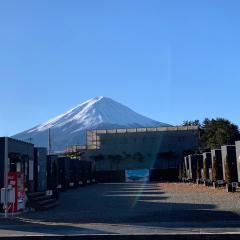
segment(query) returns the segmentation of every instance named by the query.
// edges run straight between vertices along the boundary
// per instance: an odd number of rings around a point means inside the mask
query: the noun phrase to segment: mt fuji
[[[79,144],[86,144],[86,130],[97,129],[129,128],[142,127],[159,127],[170,126],[170,125],[156,121],[141,115],[135,112],[129,108],[107,97],[95,97],[56,117],[44,123],[38,125],[30,129],[13,136],[13,137],[24,141],[29,140],[37,146],[42,146],[47,147],[48,139],[48,130],[51,129],[51,143],[53,150],[58,151],[64,150],[68,146]]]

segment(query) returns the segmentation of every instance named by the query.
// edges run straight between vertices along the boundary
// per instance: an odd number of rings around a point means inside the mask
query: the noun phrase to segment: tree
[[[185,126],[197,126],[201,127],[201,123],[200,120],[196,120],[190,121],[186,120],[188,121],[184,121],[182,125]]]
[[[183,122],[183,126],[188,126],[186,125],[194,126],[198,126],[200,131],[200,144],[201,149],[207,151],[214,148],[218,148],[226,144],[234,144],[236,140],[240,140],[240,134],[238,126],[230,122],[229,120],[222,118],[211,119],[205,118],[203,122],[202,123],[198,120],[190,121],[185,121]]]
[[[218,148],[226,144],[234,144],[235,142],[236,141],[240,139],[240,135],[239,131],[238,126],[232,123],[228,120],[221,118],[213,119],[211,120],[207,118],[203,121],[202,128],[201,138],[202,148],[205,149]]]

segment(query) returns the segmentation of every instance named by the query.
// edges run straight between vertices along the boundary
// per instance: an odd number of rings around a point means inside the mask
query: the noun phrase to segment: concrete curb
[[[18,236],[0,237],[1,240],[8,239],[15,239],[22,240],[26,239],[43,240],[52,240],[52,239],[56,240],[69,239],[92,240],[129,240],[156,240],[154,239],[163,240],[239,240],[240,238],[240,233],[190,233],[176,234],[171,234],[135,234],[128,235],[124,234],[97,234],[75,235],[28,235]]]

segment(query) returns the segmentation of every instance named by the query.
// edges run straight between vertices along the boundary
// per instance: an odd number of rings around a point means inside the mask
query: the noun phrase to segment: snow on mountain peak
[[[50,127],[52,131],[55,138],[55,142],[59,144],[58,145],[58,149],[70,144],[76,144],[83,143],[85,139],[79,139],[83,137],[83,131],[86,131],[88,129],[107,129],[121,127],[147,127],[166,126],[170,126],[167,124],[161,123],[148,118],[137,113],[125,106],[107,97],[100,96],[88,100],[75,107],[64,113],[44,123],[38,125],[22,133],[17,134],[15,137],[22,139],[26,139],[29,137],[33,138],[33,141],[40,145],[46,145],[45,142],[47,138],[44,141],[44,136]],[[60,140],[61,138],[61,143],[58,143]]]
[[[38,131],[44,131],[47,129],[54,127],[60,127],[72,121],[81,120],[86,123],[84,120],[86,119],[86,116],[83,115],[88,114],[89,110],[95,106],[93,105],[104,98],[105,97],[99,96],[101,97],[96,97],[88,100],[80,104],[66,112],[52,119],[29,130],[28,133],[30,133],[37,130]]]

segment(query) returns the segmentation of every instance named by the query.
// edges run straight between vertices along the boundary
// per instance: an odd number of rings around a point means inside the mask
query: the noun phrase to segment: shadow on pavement
[[[222,228],[223,224],[216,224],[221,221],[231,227],[240,227],[240,218],[237,213],[229,211],[218,210],[215,205],[211,204],[166,202],[166,200],[172,197],[154,184],[141,185],[143,184],[100,184],[78,189],[74,189],[62,194],[61,199],[61,206],[46,212],[33,212],[22,215],[18,220],[19,221],[17,231],[25,231],[29,228],[32,231],[44,233],[59,233],[63,232],[78,233],[92,231],[98,233],[105,233],[111,231],[101,231],[90,228],[84,228],[68,225],[75,224],[97,223],[110,224],[126,224],[137,227],[148,226],[152,224],[170,228],[183,228],[196,225],[202,228]],[[11,224],[3,225],[0,220],[1,229],[12,230],[16,230],[13,223],[11,229]],[[60,226],[50,225],[55,223],[61,224]],[[36,221],[41,221],[41,223],[33,223]]]
[[[69,235],[76,234],[107,234],[111,233],[108,229],[108,231],[99,230],[94,228],[86,227],[73,226],[69,224],[55,224],[48,222],[41,222],[37,223],[36,221],[32,222],[26,221],[26,219],[22,219],[18,218],[19,219],[14,219],[8,220],[7,224],[2,225],[4,221],[1,222],[1,218],[0,220],[1,224],[0,225],[0,236],[22,235],[23,232],[25,236],[26,235],[56,235],[71,234]]]

